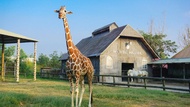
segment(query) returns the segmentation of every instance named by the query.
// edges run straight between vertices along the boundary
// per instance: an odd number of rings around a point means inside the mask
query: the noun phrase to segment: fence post
[[[146,80],[147,79],[143,78],[144,82],[144,86],[146,90],[147,89],[146,86]]]
[[[164,92],[165,90],[165,79],[164,78],[166,77],[162,77],[163,90]]]
[[[115,86],[115,76],[111,76],[113,77],[113,86]]]
[[[130,86],[130,77],[128,75],[127,80],[128,78],[127,84],[128,82],[128,89]]]
[[[102,86],[103,84],[103,74],[102,76]]]
[[[190,92],[190,80],[189,82],[189,94]]]

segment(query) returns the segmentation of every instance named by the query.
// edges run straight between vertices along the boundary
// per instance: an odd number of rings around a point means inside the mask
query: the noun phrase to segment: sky
[[[74,44],[76,44],[81,40],[87,37],[91,36],[93,31],[101,27],[114,22],[119,26],[127,25],[128,24],[137,31],[141,30],[145,32],[149,31],[151,20],[153,20],[153,31],[159,32],[164,25],[164,33],[168,36],[164,39],[175,41],[178,45],[179,41],[179,34],[184,31],[185,27],[190,25],[190,0],[0,0],[0,29],[6,30],[29,37],[38,40],[37,47],[37,53],[38,57],[41,53],[48,55],[52,54],[55,50],[59,54],[67,52],[65,39],[65,35],[63,25],[63,21],[58,18],[58,14],[53,11],[60,9],[60,6],[66,6],[66,9],[73,12],[73,14],[67,16],[68,21],[72,37]],[[22,43],[21,48],[29,55],[33,54],[34,48],[33,43]]]

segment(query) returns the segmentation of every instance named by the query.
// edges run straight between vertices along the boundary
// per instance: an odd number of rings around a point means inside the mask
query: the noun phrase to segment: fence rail
[[[120,86],[124,86],[131,87],[129,86],[140,87],[144,87],[145,89],[150,88],[158,88],[163,89],[164,92],[166,89],[170,90],[185,91],[190,93],[190,79],[186,79],[172,78],[167,78],[161,77],[163,78],[155,77],[142,77],[130,76],[126,76],[110,75],[95,75],[98,76],[101,80],[102,81],[97,83],[112,85],[114,86],[118,85]],[[143,80],[142,83],[138,84],[140,83],[134,83],[130,82],[131,77],[132,78],[139,79]],[[127,81],[125,82],[117,82],[116,83],[115,78],[127,78]],[[104,82],[104,77],[111,77],[113,78],[113,82]],[[178,84],[186,84],[186,86],[185,87],[173,85],[173,86],[169,84],[173,82],[176,82]],[[159,84],[151,83],[147,82],[149,81],[160,81],[160,83]],[[165,83],[168,82],[168,84]]]
[[[175,78],[153,77],[143,77],[129,76],[111,75],[94,75],[94,78],[93,83],[99,83],[103,85],[121,86],[132,87],[144,87],[145,89],[150,88],[158,88],[163,90],[163,91],[167,90],[171,90],[182,91],[189,92],[190,94],[190,79],[183,79]],[[40,73],[40,77],[43,78],[63,79],[66,80],[67,78],[68,77],[64,74],[46,73]],[[139,83],[131,82],[130,81],[131,78],[138,79],[142,80],[143,81]],[[122,80],[122,78],[126,78],[127,81],[119,81],[121,82],[116,81],[116,78],[120,78],[120,80]],[[111,81],[107,81],[103,80],[107,77],[112,78]],[[175,83],[179,84],[177,85],[171,85],[171,83]],[[181,84],[185,84],[185,86],[181,86],[181,85]]]

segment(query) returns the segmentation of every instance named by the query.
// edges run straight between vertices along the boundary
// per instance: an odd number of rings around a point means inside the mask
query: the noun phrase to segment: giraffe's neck
[[[69,27],[68,23],[67,18],[63,18],[64,25],[65,31],[65,36],[66,42],[68,53],[70,56],[72,54],[74,49],[76,48],[72,41],[72,39]]]

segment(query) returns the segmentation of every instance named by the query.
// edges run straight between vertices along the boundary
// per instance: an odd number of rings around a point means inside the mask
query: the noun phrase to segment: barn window
[[[113,69],[113,61],[112,57],[108,56],[107,55],[106,62],[106,68],[111,69]]]
[[[142,69],[147,69],[147,60],[142,60]]]

